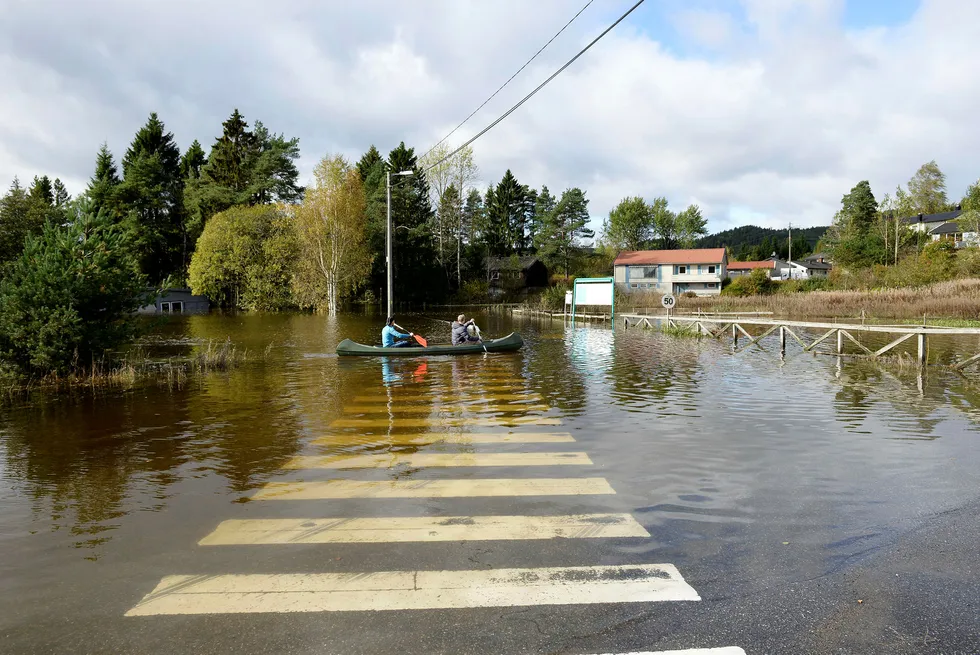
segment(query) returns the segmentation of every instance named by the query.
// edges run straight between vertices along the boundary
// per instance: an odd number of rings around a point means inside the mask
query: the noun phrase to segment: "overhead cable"
[[[474,142],[502,121],[527,101],[573,63],[642,4],[645,0],[638,0],[633,6],[554,73],[507,111],[455,150],[423,170],[423,173],[428,172],[454,156],[466,147]]]
[[[526,62],[490,96],[468,116],[450,132],[438,142],[431,147],[420,159],[422,159],[448,139],[475,115],[518,75],[559,36],[574,22],[583,11],[591,5],[594,0],[589,0],[557,33],[553,36]]]

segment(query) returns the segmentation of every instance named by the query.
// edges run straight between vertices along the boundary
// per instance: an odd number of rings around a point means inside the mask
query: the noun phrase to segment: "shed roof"
[[[958,222],[948,222],[937,227],[929,233],[935,235],[948,234],[955,234],[963,231]]]
[[[488,263],[490,270],[519,270],[523,271],[528,269],[536,263],[540,262],[540,259],[534,256],[523,256],[519,257],[496,257],[490,258]]]
[[[613,265],[648,265],[671,264],[720,264],[725,260],[726,254],[725,248],[705,249],[657,250],[637,251],[626,251],[619,253]]]

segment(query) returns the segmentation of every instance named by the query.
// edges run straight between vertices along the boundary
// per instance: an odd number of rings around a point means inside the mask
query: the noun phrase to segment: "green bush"
[[[489,301],[489,287],[486,281],[478,279],[464,282],[459,290],[455,294],[456,301],[462,303],[481,303]]]
[[[769,275],[765,269],[754,269],[750,275],[737,277],[727,286],[722,289],[721,295],[740,297],[745,297],[759,295],[769,295],[775,292],[777,283],[770,279]]]
[[[87,202],[78,202],[66,227],[48,223],[40,235],[28,236],[22,254],[11,263],[0,286],[0,359],[25,374],[70,373],[86,369],[110,351],[128,343],[136,333],[135,311],[148,300],[144,279],[132,250],[129,235],[105,214],[93,215]]]
[[[561,311],[564,307],[566,290],[570,289],[562,284],[558,285],[549,287],[541,294],[539,301],[542,308],[546,310],[555,311]]]

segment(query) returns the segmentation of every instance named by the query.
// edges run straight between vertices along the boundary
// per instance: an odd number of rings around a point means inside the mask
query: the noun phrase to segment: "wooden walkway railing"
[[[697,334],[719,339],[731,334],[735,352],[740,352],[778,331],[781,355],[785,353],[787,336],[791,337],[800,344],[804,351],[811,351],[826,340],[836,336],[836,355],[854,354],[845,352],[845,340],[853,344],[865,355],[874,358],[882,356],[913,337],[917,340],[917,362],[925,366],[927,357],[927,340],[930,335],[969,335],[980,336],[980,328],[950,328],[935,326],[868,325],[785,320],[772,318],[744,317],[680,316],[623,314],[619,316],[625,327],[654,327],[653,322],[665,322],[668,327],[676,329],[687,329]],[[873,350],[861,343],[855,335],[877,333],[899,335],[895,339],[877,350]],[[952,368],[960,370],[980,361],[980,352],[955,364]],[[809,343],[797,333],[805,329],[824,331],[821,335]],[[764,328],[763,333],[753,336],[742,326],[760,326]],[[740,336],[748,340],[739,345]]]

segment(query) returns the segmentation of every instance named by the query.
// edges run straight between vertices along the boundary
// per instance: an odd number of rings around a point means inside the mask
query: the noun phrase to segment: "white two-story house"
[[[706,249],[633,251],[626,251],[619,254],[614,263],[614,276],[617,286],[627,291],[648,290],[677,295],[690,291],[698,295],[720,295],[722,282],[727,276],[727,256],[725,248]]]

